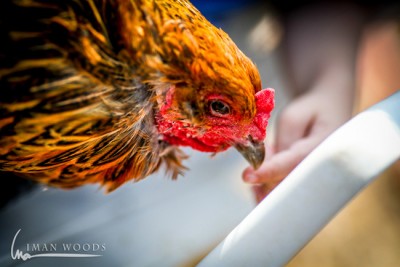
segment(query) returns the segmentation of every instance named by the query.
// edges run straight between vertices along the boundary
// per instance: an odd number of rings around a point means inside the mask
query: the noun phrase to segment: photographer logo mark
[[[11,258],[14,260],[21,260],[25,261],[33,258],[46,257],[53,257],[76,258],[99,257],[104,255],[85,253],[87,252],[96,252],[105,251],[105,244],[101,244],[93,243],[92,244],[86,243],[82,244],[78,243],[70,244],[72,243],[64,243],[59,246],[57,246],[61,244],[54,243],[46,244],[37,244],[39,243],[31,244],[26,244],[26,252],[18,249],[14,250],[14,246],[17,238],[21,230],[20,228],[16,233],[13,239],[11,246]],[[57,252],[57,248],[61,248],[62,252]],[[40,252],[42,253],[32,254],[28,252]],[[83,251],[84,253],[74,253]],[[67,251],[73,251],[70,253]]]

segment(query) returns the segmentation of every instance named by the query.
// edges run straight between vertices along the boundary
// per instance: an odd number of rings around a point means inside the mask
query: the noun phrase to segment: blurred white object
[[[201,266],[283,266],[314,236],[324,227],[341,208],[365,186],[400,157],[400,90],[390,97],[358,115],[336,131],[317,148],[257,207],[198,265]]]

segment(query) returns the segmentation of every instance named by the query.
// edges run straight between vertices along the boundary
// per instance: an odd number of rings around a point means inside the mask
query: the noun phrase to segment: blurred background
[[[39,186],[23,194],[0,210],[0,266],[193,266],[220,242],[256,205],[250,186],[241,181],[242,172],[248,165],[234,149],[212,156],[186,149],[190,157],[185,163],[190,170],[176,181],[165,178],[162,171],[137,183],[129,183],[107,196],[98,186],[89,186],[69,191]],[[290,267],[305,266],[349,266],[400,266],[400,175],[398,169],[392,168],[353,201],[298,255],[289,263]],[[285,55],[286,29],[288,18],[298,10],[313,5],[312,1],[306,1],[299,4],[290,4],[285,1],[205,1],[196,0],[192,2],[213,23],[228,33],[242,51],[256,63],[262,77],[263,87],[275,88],[277,105],[270,122],[267,139],[271,144],[274,140],[276,119],[283,108],[301,92],[292,86]],[[18,260],[13,261],[10,257],[10,247],[15,234],[21,228],[14,247],[26,251],[26,244],[56,243],[60,247],[63,243],[96,244],[104,245],[105,249],[98,258],[37,258],[26,261]],[[384,8],[389,14],[390,8]],[[371,4],[366,9],[375,6]]]

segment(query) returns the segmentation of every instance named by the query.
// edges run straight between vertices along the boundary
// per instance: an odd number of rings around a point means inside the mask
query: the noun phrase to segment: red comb
[[[266,88],[266,89],[260,91],[255,94],[256,102],[257,113],[269,113],[273,110],[274,106],[274,89],[270,88]]]
[[[260,131],[258,135],[257,134],[258,139],[262,140],[265,138],[266,134],[266,128],[268,124],[268,121],[270,117],[270,114],[274,107],[274,89],[270,88],[268,88],[258,92],[255,94],[256,102],[256,107],[257,111],[256,115],[254,119],[254,123],[255,125],[258,129]],[[256,136],[255,132],[253,135]]]

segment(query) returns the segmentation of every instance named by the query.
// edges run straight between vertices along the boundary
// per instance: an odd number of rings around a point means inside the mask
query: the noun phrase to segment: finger
[[[299,163],[301,159],[301,155],[289,150],[285,150],[277,154],[268,162],[263,165],[256,171],[251,171],[244,174],[244,179],[247,183],[258,184],[262,183],[267,184],[274,184],[280,181],[287,176],[288,173]]]
[[[267,161],[268,161],[272,158],[275,153],[275,151],[273,147],[267,144],[265,146],[265,158],[263,164]],[[243,179],[245,176],[252,175],[254,172],[255,171],[253,167],[252,166],[248,166],[243,172],[242,175]]]
[[[290,149],[282,151],[276,154],[269,160],[264,162],[258,170],[247,169],[243,174],[243,178],[245,182],[253,184],[261,184],[259,183],[267,184],[271,186],[275,186],[289,174],[319,143],[319,138],[306,138],[299,141],[292,145]]]

